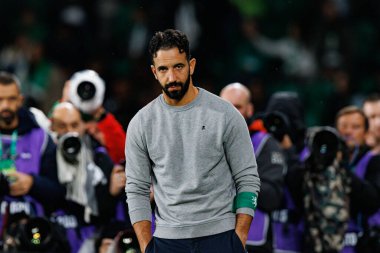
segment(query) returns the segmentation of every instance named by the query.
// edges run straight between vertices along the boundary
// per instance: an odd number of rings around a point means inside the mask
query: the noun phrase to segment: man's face
[[[83,121],[81,120],[81,116],[78,110],[69,109],[65,108],[58,108],[60,109],[55,109],[52,116],[52,123],[51,127],[52,131],[56,132],[58,136],[61,136],[69,132],[75,132],[79,134],[81,136],[83,136],[85,129]]]
[[[245,119],[249,119],[252,116],[253,112],[252,105],[249,100],[249,98],[247,94],[240,90],[234,89],[229,89],[223,92],[222,92],[220,96],[224,99],[228,101],[233,104],[236,109],[240,112]]]
[[[165,50],[158,50],[157,55],[154,59],[154,63],[151,67],[153,74],[160,84],[166,96],[171,99],[178,101],[182,99],[188,90],[191,80],[191,76],[193,73],[195,65],[195,59],[191,59],[190,61],[187,61],[186,54],[179,52],[178,48],[173,48]]]
[[[341,116],[337,121],[336,127],[341,136],[344,138],[346,143],[349,148],[353,148],[359,145],[363,145],[365,142],[366,133],[365,126],[365,120],[361,114],[356,112],[354,113],[346,114]]]
[[[366,102],[363,106],[363,110],[368,119],[369,123],[369,131],[376,139],[378,143],[380,140],[380,101],[375,101],[377,102]]]
[[[17,85],[18,84],[5,85],[1,85],[0,83],[0,123],[4,126],[11,126],[15,121],[17,117],[17,112],[21,107],[23,102],[23,98],[21,94]]]

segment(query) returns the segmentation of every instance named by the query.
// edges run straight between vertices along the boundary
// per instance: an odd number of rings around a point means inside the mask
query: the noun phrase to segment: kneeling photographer
[[[85,127],[78,109],[68,102],[64,102],[55,106],[51,118],[52,122],[51,127],[54,136],[56,136],[57,146],[58,179],[66,188],[66,200],[62,209],[54,213],[52,218],[63,225],[67,230],[72,248],[72,252],[77,252],[84,240],[92,236],[97,228],[108,222],[114,212],[116,201],[111,195],[109,189],[109,179],[114,165],[104,148],[95,140],[85,132]]]
[[[295,203],[302,212],[304,224],[303,252],[340,252],[344,246],[345,234],[348,228],[350,200],[350,178],[345,167],[344,157],[344,146],[336,130],[330,127],[315,127],[308,130],[306,141],[306,150],[307,154],[304,161],[290,169],[286,177],[287,184]]]
[[[65,253],[70,252],[70,246],[63,227],[57,223],[51,221],[44,217],[35,217],[29,216],[24,213],[23,214],[9,215],[7,217],[7,222],[3,228],[2,235],[4,243],[3,244],[3,252],[16,252],[23,253],[36,252]]]

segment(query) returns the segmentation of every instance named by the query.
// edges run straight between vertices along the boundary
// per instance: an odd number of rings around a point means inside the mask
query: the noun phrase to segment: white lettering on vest
[[[74,228],[78,227],[78,223],[76,217],[72,215],[64,215],[60,216],[57,216],[56,218],[56,222],[60,224],[67,229],[68,228]]]
[[[356,245],[358,241],[358,237],[357,233],[353,232],[348,232],[350,233],[346,233],[344,239],[344,246],[356,246]]]

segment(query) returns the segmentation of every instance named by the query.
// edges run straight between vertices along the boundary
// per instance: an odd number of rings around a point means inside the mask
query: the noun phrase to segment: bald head
[[[235,82],[237,83],[232,83],[226,86],[222,89],[220,93],[220,97],[232,103],[246,119],[250,118],[253,114],[253,105],[250,100],[251,96],[250,92],[247,87],[240,83]]]
[[[85,130],[84,124],[81,118],[81,115],[79,111],[75,106],[68,102],[64,102],[55,106],[52,113],[51,120],[52,121],[51,128],[52,131],[55,132],[60,136],[68,132],[76,132],[80,134],[78,135],[83,135]]]

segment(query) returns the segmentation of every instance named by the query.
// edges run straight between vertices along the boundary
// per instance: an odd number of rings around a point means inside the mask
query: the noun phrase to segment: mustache
[[[171,87],[176,87],[177,86],[182,87],[183,86],[182,83],[178,82],[171,82],[173,83],[169,83],[165,85],[165,89],[167,89]]]
[[[1,115],[5,113],[7,113],[11,115],[14,115],[16,113],[10,110],[6,110],[8,109],[1,111],[0,114]]]

